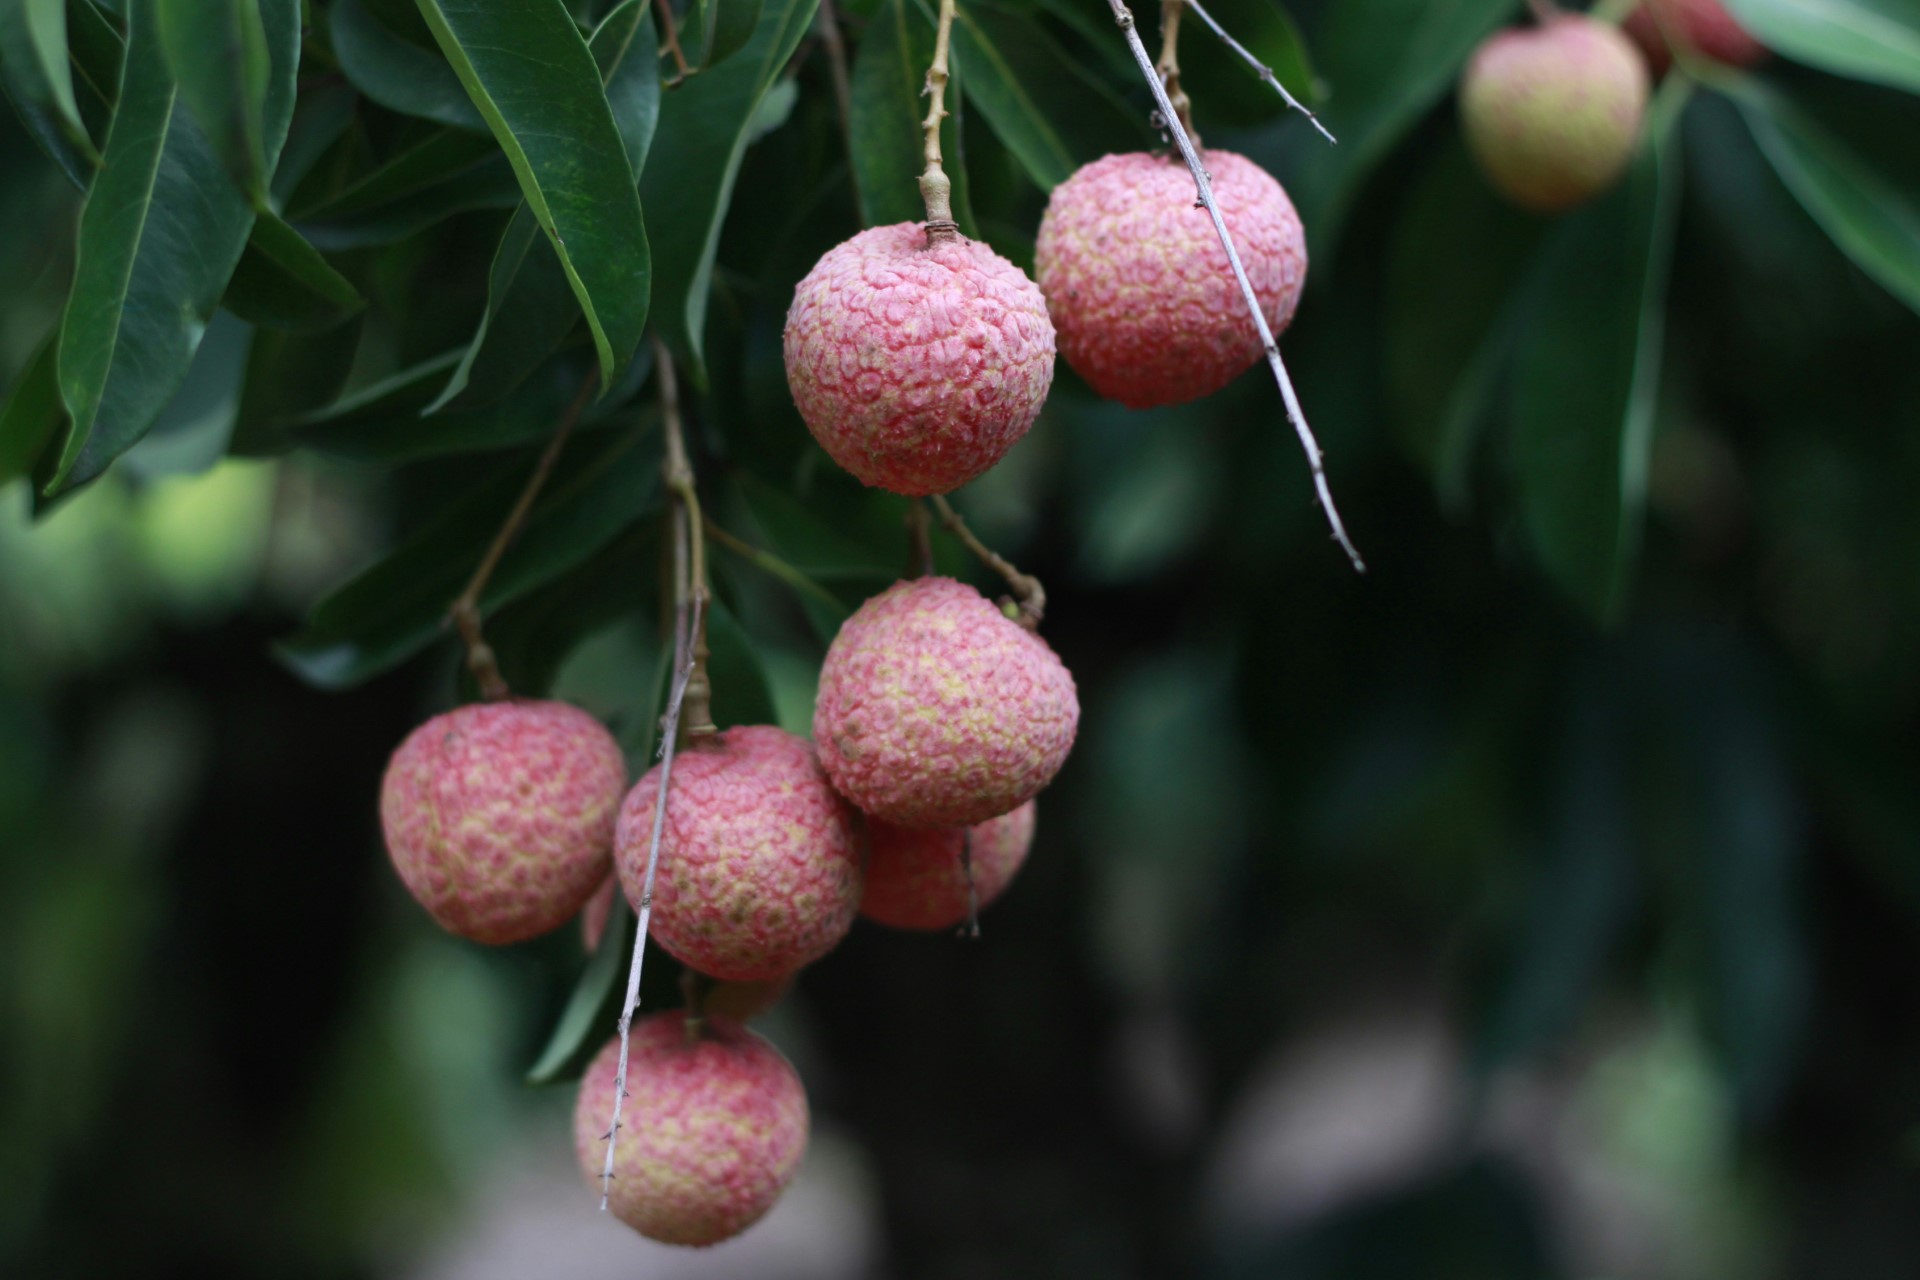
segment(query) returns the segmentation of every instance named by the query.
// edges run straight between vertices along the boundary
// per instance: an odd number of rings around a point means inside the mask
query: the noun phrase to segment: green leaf
[[[655,261],[653,319],[663,337],[690,366],[697,379],[704,380],[704,330],[711,277],[720,234],[760,105],[812,20],[817,0],[772,0],[764,6],[753,37],[738,55],[692,78],[663,99],[653,153],[641,178],[641,195],[648,214]]]
[[[523,203],[503,233],[490,270],[488,304],[475,336],[443,392],[425,411],[432,414],[448,406],[470,407],[491,402],[511,392],[562,343],[581,311],[553,248],[543,239],[530,208]],[[646,0],[626,0],[598,28],[589,44],[606,82],[607,94],[634,173],[643,172],[659,112],[659,51]]]
[[[1523,320],[1524,343],[1515,359],[1513,459],[1521,511],[1540,560],[1556,583],[1598,617],[1612,619],[1623,605],[1639,537],[1663,335],[1666,283],[1676,219],[1679,183],[1679,138],[1673,127],[1689,90],[1683,78],[1674,78],[1656,100],[1645,144],[1630,173],[1615,191],[1564,222],[1550,238],[1529,283],[1531,296]]]
[[[64,0],[0,0],[0,83],[28,130],[77,185],[85,188],[101,158],[83,122],[76,99],[68,52],[67,18]]]
[[[222,304],[244,319],[261,326],[296,329],[327,329],[338,325],[365,305],[355,286],[331,266],[316,249],[274,213],[259,213],[249,240],[222,299]]]
[[[956,15],[952,39],[965,72],[964,90],[990,128],[1044,193],[1066,179],[1080,166],[1109,153],[1143,149],[1155,143],[1145,116],[1132,111],[1105,83],[1090,75],[1032,19],[982,3],[963,6]]]
[[[291,221],[320,250],[338,250],[390,243],[404,239],[459,213],[486,208],[510,208],[520,201],[519,183],[509,164],[489,138],[450,129],[430,134],[345,189],[316,205],[291,211]]]
[[[291,330],[256,329],[249,352],[229,452],[239,456],[268,456],[286,452],[294,444],[287,430],[293,422],[336,400],[348,380],[359,344],[362,327],[358,316],[344,325],[317,333]]]
[[[544,1047],[523,1078],[529,1086],[551,1085],[575,1077],[605,1042],[609,1028],[616,1024],[624,998],[624,978],[631,956],[635,918],[623,892],[616,886],[610,911],[599,944],[582,971]]]
[[[246,241],[253,222],[252,209],[226,178],[217,155],[179,99],[159,40],[152,0],[134,0],[128,12],[129,38],[119,102],[100,169],[81,215],[75,278],[63,320],[59,361],[62,394],[74,427],[46,491],[50,497],[96,476],[143,435],[178,388]],[[297,45],[279,25],[298,14],[290,5],[276,5],[268,14],[268,47],[276,59]],[[292,114],[290,97],[276,110],[271,102],[264,128],[268,159],[276,158]],[[275,65],[271,79],[280,83],[282,69]]]
[[[329,7],[329,28],[334,52],[347,79],[373,102],[394,111],[465,130],[485,132],[489,126],[466,92],[459,76],[444,58],[393,33],[366,9],[360,0],[334,0]]]
[[[706,68],[720,62],[742,49],[752,37],[761,12],[761,0],[706,0],[702,15],[700,66]]]
[[[1291,110],[1280,95],[1196,18],[1190,15],[1183,23],[1180,50],[1183,84],[1193,98],[1199,119],[1213,126],[1251,127],[1267,123]],[[1208,13],[1264,64],[1299,101],[1312,107],[1321,96],[1305,44],[1287,11],[1273,0],[1214,0],[1206,6]]]
[[[0,489],[15,479],[30,474],[43,449],[54,439],[66,416],[57,384],[57,330],[46,337],[16,381],[0,410]]]
[[[1908,306],[1920,311],[1920,186],[1909,180],[1903,183],[1873,167],[1781,95],[1749,83],[1733,93],[1757,143],[1788,189],[1838,246],[1862,270]]]
[[[603,381],[610,383],[640,343],[648,312],[649,250],[633,173],[593,55],[560,0],[529,0],[507,7],[485,0],[419,0],[422,14],[512,164],[528,204],[553,245],[593,334]]]
[[[1417,179],[1397,218],[1387,249],[1387,282],[1383,315],[1387,387],[1405,445],[1431,472],[1446,505],[1457,510],[1464,502],[1474,445],[1492,406],[1495,377],[1512,345],[1514,298],[1548,222],[1521,212],[1497,196],[1478,173],[1456,135],[1442,145]]]
[[[1727,0],[1730,11],[1759,42],[1783,56],[1838,75],[1920,94],[1920,8],[1910,0]]]
[[[922,123],[928,103],[922,92],[934,45],[934,23],[915,0],[887,0],[861,39],[852,70],[849,120],[850,154],[863,222],[869,226],[922,221],[926,215],[917,184],[924,165]],[[967,193],[967,179],[960,138],[962,86],[953,82],[948,89],[949,114],[942,124],[943,166],[954,186],[951,199],[955,218],[965,236],[978,238]]]
[[[1425,0],[1350,0],[1328,7],[1315,35],[1314,47],[1321,74],[1335,89],[1321,116],[1340,144],[1331,147],[1309,129],[1296,129],[1290,136],[1298,163],[1292,167],[1288,187],[1318,254],[1329,259],[1338,227],[1363,182],[1409,130],[1454,84],[1469,52],[1492,30],[1514,15],[1511,0],[1454,0],[1450,4]]]
[[[277,655],[307,682],[328,689],[348,688],[398,665],[445,635],[444,617],[524,486],[533,460],[523,453],[504,463],[486,483],[466,494],[383,559],[321,601],[300,631],[276,647]],[[565,452],[520,534],[500,562],[483,595],[482,608],[491,611],[568,571],[659,504],[659,468],[656,454],[635,447],[643,433],[626,430],[610,438],[577,441]]]
[[[270,59],[259,0],[156,0],[156,15],[161,39],[183,99],[230,174],[257,209],[266,207],[269,174],[266,140]],[[284,14],[276,29],[290,34],[295,46],[292,57],[279,58],[290,82],[298,61],[298,0],[265,0],[291,10],[291,21]]]
[[[723,602],[713,598],[706,615],[709,649],[708,667],[712,686],[712,709],[715,723],[721,727],[777,723],[777,715],[765,667],[751,640]]]

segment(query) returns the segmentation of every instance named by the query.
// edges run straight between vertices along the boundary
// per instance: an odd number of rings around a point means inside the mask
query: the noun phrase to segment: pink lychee
[[[1214,393],[1262,359],[1262,344],[1209,214],[1196,204],[1195,182],[1178,156],[1112,154],[1083,167],[1053,191],[1040,226],[1036,247],[1036,274],[1051,311],[1063,358],[1097,393],[1137,409],[1186,402]],[[1252,161],[1231,151],[1209,150],[1202,153],[1218,206],[1270,327],[1276,335],[1289,325],[1306,279],[1307,255],[1301,222],[1282,185]]]
[[[608,1203],[614,1215],[646,1237],[668,1244],[706,1246],[739,1234],[768,1212],[795,1173],[808,1143],[809,1115],[805,1092],[794,1069],[772,1044],[728,1018],[711,1016],[690,1023],[679,1010],[639,1019],[631,1029],[628,1076]],[[617,1074],[619,1043],[616,1037],[596,1056],[580,1082],[574,1117],[575,1150],[583,1172],[594,1189],[600,1188]]]
[[[1541,212],[1560,211],[1581,203],[1613,185],[1628,166],[1637,145],[1649,92],[1646,62],[1617,27],[1567,13],[1530,28],[1515,28],[1495,34],[1478,48],[1467,67],[1459,96],[1467,146],[1491,183],[1519,205]]]
[[[650,919],[654,938],[677,959],[712,978],[743,981],[779,978],[827,953],[843,938],[857,912],[864,879],[849,806],[831,787],[811,744],[774,726],[733,727],[695,742],[674,761]],[[629,902],[641,900],[658,794],[658,765],[633,787],[620,811],[615,841],[616,862]]]
[[[1012,621],[971,587],[943,577],[904,580],[865,602],[843,625],[828,650],[821,673],[812,729],[822,762],[836,789],[871,816],[903,826],[969,826],[1013,811],[1049,784],[1065,759],[1076,734],[1079,710],[1073,677],[1043,640]]]
[[[790,389],[803,420],[832,459],[866,484],[913,496],[950,492],[988,470],[1029,430],[1051,386],[1055,341],[1044,298],[1025,273],[984,244],[957,236],[932,245],[918,224],[904,223],[867,229],[827,252],[797,287],[785,328],[784,355]]]
[[[876,819],[869,821],[870,860],[861,914],[878,923],[901,929],[938,930],[962,924],[974,908],[983,909],[1000,895],[1023,864],[1031,846],[1035,825],[1035,802],[1030,801],[1009,813],[968,828],[903,828]],[[965,850],[972,874],[973,898],[970,903],[966,871],[962,864],[963,845],[970,830],[971,842]]]
[[[1732,66],[1753,66],[1765,58],[1768,51],[1738,21],[1720,0],[1646,0],[1625,19],[1624,29],[1644,53],[1655,76],[1663,74],[1673,61],[1671,45],[1675,43],[1708,59]]]
[[[553,701],[514,700],[463,706],[433,718],[412,732],[392,756],[383,780],[380,809],[387,849],[403,884],[445,929],[477,942],[503,945],[554,930],[579,912],[607,871],[615,817],[627,776],[620,748],[600,722],[576,707]]]

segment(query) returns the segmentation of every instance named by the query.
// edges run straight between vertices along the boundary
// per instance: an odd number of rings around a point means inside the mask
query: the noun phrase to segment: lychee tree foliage
[[[528,1073],[540,1083],[588,1069],[576,1130],[590,1166],[596,1115],[612,1109],[610,1051],[634,925],[625,900],[692,913],[665,928],[667,948],[719,978],[766,983],[831,947],[851,918],[857,841],[897,850],[886,903],[869,914],[907,928],[962,925],[1003,889],[1048,821],[1032,793],[1057,770],[1073,737],[1036,583],[981,544],[937,497],[985,474],[1033,423],[1104,421],[1094,393],[1142,407],[1229,395],[1235,439],[1263,460],[1305,422],[1268,384],[1221,389],[1263,358],[1258,341],[1233,351],[1240,299],[1207,222],[1128,221],[1141,191],[1160,190],[1191,212],[1192,182],[1108,6],[1091,0],[960,0],[933,119],[946,185],[937,212],[922,184],[936,7],[915,0],[0,0],[0,73],[9,101],[49,163],[85,193],[60,312],[0,409],[0,483],[22,480],[39,512],[106,476],[123,454],[163,444],[206,461],[298,452],[359,469],[408,513],[388,550],[322,599],[278,653],[303,679],[350,688],[429,652],[465,654],[444,700],[476,703],[470,737],[433,720],[394,759],[387,842],[404,879],[439,920],[480,941],[512,941],[573,915],[614,868],[577,855],[583,841],[616,853],[623,893],[544,1052]],[[1752,67],[1697,27],[1703,5],[1605,3],[1583,18],[1514,0],[1219,0],[1187,18],[1159,71],[1198,133],[1224,218],[1255,208],[1241,247],[1260,314],[1333,316],[1314,350],[1336,424],[1373,397],[1445,508],[1512,546],[1514,576],[1543,575],[1570,609],[1615,622],[1628,613],[1661,406],[1687,393],[1667,375],[1668,280],[1690,193],[1730,182],[1728,156],[1763,165],[1860,275],[1861,288],[1920,310],[1920,189],[1909,95],[1920,92],[1920,17],[1896,0],[1728,0],[1723,15],[1772,55]],[[652,1115],[736,1130],[711,1100],[738,1077],[769,1115],[740,1157],[751,1203],[689,1206],[653,1232],[693,1242],[729,1235],[763,1210],[796,1163],[807,1130],[792,1069],[724,1015],[703,1035],[674,1013],[637,1023],[630,1088],[661,1081],[625,1121],[645,1136]],[[1671,62],[1577,189],[1528,184],[1592,136],[1591,122],[1526,116],[1578,108],[1562,82],[1484,85],[1508,62],[1475,51],[1501,27],[1628,22]],[[834,382],[842,357],[912,321],[869,296],[860,314],[831,309],[836,288],[888,256],[952,258],[951,303],[987,297],[1020,331],[1002,363],[947,351],[916,380]],[[544,699],[561,664],[606,623],[639,617],[655,645],[609,720],[636,786],[616,812],[604,743],[559,732]],[[832,832],[812,861],[749,876],[787,907],[804,897],[817,917],[717,939],[732,911],[730,849],[682,799]],[[896,692],[941,725],[941,699],[1014,671],[1013,722],[947,743],[966,767],[922,778],[931,749],[858,719]],[[657,759],[662,712],[687,693],[685,657],[707,649],[696,698],[721,732],[688,749],[678,785]],[[1296,464],[1232,544],[1310,542],[1313,490]],[[959,461],[888,435],[916,399],[964,390]],[[1793,1002],[1733,984],[1731,1034],[1762,1061]],[[926,686],[887,664],[903,636],[968,633],[963,658]],[[1498,1045],[1544,1035],[1536,1005],[1554,995],[1517,980],[1488,1022]],[[514,919],[515,862],[529,847],[565,911]],[[1613,774],[1621,715],[1610,701],[1568,715]],[[1618,919],[1605,904],[1544,927],[1549,942],[1603,945]],[[490,773],[461,753],[552,740],[539,769]],[[1702,714],[1702,758],[1765,740],[1751,725]],[[630,1197],[686,1151],[629,1167],[616,1151],[631,1222],[661,1207]],[[676,1002],[673,966],[654,953],[641,1008]],[[1320,115],[1333,147],[1260,81],[1260,66]],[[501,894],[449,890],[448,867],[481,865]],[[1043,358],[1037,297],[1055,314],[1064,362]],[[1194,322],[1156,331],[1140,317],[1172,298]],[[927,566],[1011,593],[1004,611]],[[1249,48],[1243,63],[1193,19],[1215,20]],[[651,866],[663,830],[688,857],[671,871]],[[1388,521],[1348,500],[1357,542]],[[1509,168],[1501,130],[1538,147]],[[182,400],[226,404],[218,415],[176,413]],[[1581,74],[1581,54],[1548,63],[1554,77]],[[993,395],[1015,415],[968,415]]]

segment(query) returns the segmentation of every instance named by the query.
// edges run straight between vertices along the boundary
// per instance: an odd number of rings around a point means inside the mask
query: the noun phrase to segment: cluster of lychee
[[[512,699],[458,708],[421,725],[394,754],[383,785],[382,816],[389,852],[404,884],[447,930],[487,944],[529,939],[583,913],[590,935],[607,919],[609,867],[631,903],[650,902],[652,937],[705,982],[699,1007],[654,1014],[635,1024],[629,1047],[626,1118],[609,1134],[621,1045],[611,1041],[586,1071],[577,1098],[575,1148],[595,1181],[614,1140],[609,1207],[654,1240],[699,1246],[730,1237],[764,1215],[795,1170],[807,1142],[807,1099],[792,1066],[741,1022],[779,997],[796,972],[836,947],[859,914],[885,925],[930,931],[972,922],[1019,870],[1035,837],[1035,797],[1059,771],[1078,730],[1076,685],[1028,615],[949,578],[905,579],[859,607],[828,646],[809,740],[766,724],[694,735],[676,759],[663,796],[659,765],[629,789],[621,750],[598,720],[564,703]],[[828,454],[863,482],[914,498],[949,492],[990,469],[1030,429],[1052,385],[1055,347],[1097,392],[1135,408],[1180,403],[1215,391],[1259,360],[1263,345],[1190,174],[1176,156],[1107,155],[1055,189],[1037,235],[1037,283],[992,249],[934,221],[869,228],[828,252],[797,288],[785,330],[786,373],[799,413]],[[1305,281],[1302,225],[1281,185],[1243,156],[1204,151],[1217,203],[1272,331],[1287,327]]]
[[[1652,81],[1670,67],[1676,54],[1744,67],[1760,61],[1767,52],[1717,0],[1643,0],[1621,27],[1577,13],[1553,12],[1536,26],[1501,31],[1482,43],[1470,60],[1459,91],[1462,120],[1468,148],[1491,184],[1518,205],[1541,213],[1570,209],[1611,188],[1626,170],[1638,145]]]

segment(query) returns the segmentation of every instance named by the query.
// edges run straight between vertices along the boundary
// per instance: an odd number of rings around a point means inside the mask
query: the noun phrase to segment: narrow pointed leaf
[[[257,208],[265,206],[267,195],[266,117],[270,60],[259,0],[156,0],[160,35],[183,100],[232,177]],[[298,42],[298,0],[265,0],[268,5],[291,6],[295,19],[278,24]],[[290,77],[298,57],[280,59]]]
[[[513,167],[527,203],[550,240],[592,332],[604,381],[610,382],[640,343],[648,312],[649,249],[633,172],[593,55],[561,0],[529,0],[506,7],[487,0],[419,0],[422,14]]]
[[[260,328],[255,331],[248,355],[229,453],[239,456],[270,456],[286,452],[293,444],[289,429],[292,422],[334,401],[346,384],[360,340],[362,325],[358,317],[332,329],[316,332]]]
[[[1920,5],[1910,0],[1728,0],[1728,7],[1741,24],[1763,44],[1780,55],[1835,74],[1920,94]]]
[[[6,487],[12,480],[30,474],[38,458],[54,439],[66,416],[57,385],[57,332],[49,335],[13,384],[0,408],[0,488]]]
[[[334,0],[327,11],[333,49],[348,80],[371,100],[393,111],[476,132],[486,132],[487,123],[469,98],[459,77],[444,58],[391,32],[357,0]]]
[[[744,47],[750,39],[757,25],[761,9],[761,0],[707,0],[702,19],[702,33],[700,65],[709,67],[726,59]]]
[[[274,328],[323,329],[338,325],[365,305],[356,287],[329,264],[316,248],[275,214],[259,214],[246,247],[223,296],[222,305],[253,324]]]
[[[534,1086],[554,1084],[578,1074],[592,1054],[598,1051],[619,1014],[624,993],[622,980],[631,954],[634,914],[617,886],[600,941],[582,971],[544,1047],[524,1076],[524,1083]]]
[[[67,18],[64,0],[0,0],[0,82],[29,130],[76,184],[84,187],[100,157],[82,119],[76,98],[68,51]]]

